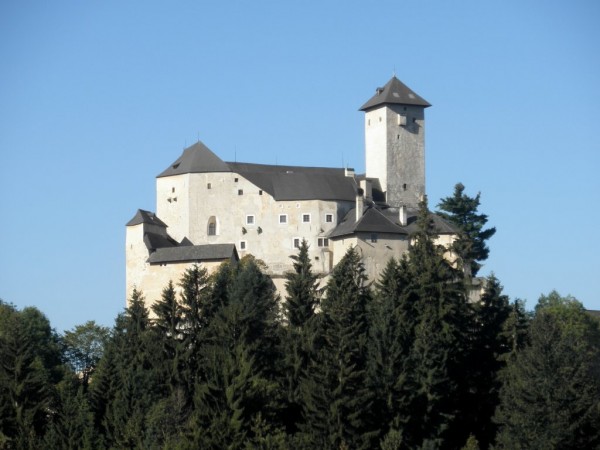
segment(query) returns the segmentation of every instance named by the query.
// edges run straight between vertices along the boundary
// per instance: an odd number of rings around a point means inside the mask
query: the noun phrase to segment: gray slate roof
[[[351,209],[337,226],[329,233],[328,237],[331,238],[346,236],[358,233],[382,233],[406,235],[410,235],[417,231],[416,218],[417,220],[417,210],[407,210],[407,225],[401,226],[399,220],[399,212],[398,208],[387,208],[383,209],[375,206],[367,206],[359,220],[355,220],[355,209]],[[455,227],[438,215],[431,213],[430,216],[433,222],[434,229],[437,234],[455,234],[457,231]]]
[[[148,262],[154,264],[176,262],[193,262],[212,261],[229,260],[233,258],[238,259],[237,251],[234,244],[208,244],[200,245],[171,247],[159,248],[150,255]]]
[[[384,104],[393,104],[414,105],[426,107],[432,106],[428,102],[414,92],[394,76],[393,76],[383,88],[377,88],[376,94],[363,105],[360,109],[362,112]]]
[[[307,200],[312,199],[329,200],[354,201],[356,193],[356,181],[351,177],[346,177],[344,168],[327,168],[271,165],[231,162],[224,162],[202,143],[198,142],[184,150],[183,154],[170,166],[157,177],[163,177],[189,173],[231,172],[239,174],[278,200]]]
[[[156,225],[167,228],[167,225],[162,221],[152,212],[140,209],[138,210],[132,219],[128,222],[127,222],[126,226],[133,226],[138,225],[143,223]]]
[[[163,177],[187,173],[229,172],[231,172],[229,166],[200,141],[185,149],[182,155],[164,171],[157,176]]]

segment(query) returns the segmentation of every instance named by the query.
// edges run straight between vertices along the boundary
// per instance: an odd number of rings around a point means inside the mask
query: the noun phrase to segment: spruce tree
[[[350,448],[372,448],[376,433],[370,422],[372,399],[367,383],[367,349],[368,329],[367,306],[371,295],[365,284],[366,278],[360,256],[354,248],[350,248],[334,269],[328,284],[325,298],[322,302],[321,338],[323,344],[315,361],[309,370],[310,376],[305,380],[304,391],[306,406],[304,432],[311,439],[313,448],[336,449],[346,446]]]
[[[415,302],[417,313],[414,341],[408,363],[410,378],[407,382],[411,396],[409,400],[411,414],[404,426],[405,448],[436,446],[443,444],[453,446],[463,445],[467,438],[459,411],[461,402],[469,388],[464,376],[473,326],[473,315],[467,300],[462,272],[456,269],[444,258],[445,248],[435,243],[435,235],[426,199],[420,205],[417,222],[418,230],[411,238],[408,270],[410,283],[409,292]]]
[[[216,312],[208,327],[208,332],[211,337],[202,347],[203,379],[197,384],[194,397],[195,413],[191,424],[192,428],[193,445],[198,448],[242,448],[243,444],[252,445],[265,438],[265,433],[273,437],[281,433],[277,426],[280,393],[276,381],[276,366],[279,356],[277,352],[278,344],[277,305],[273,283],[259,268],[253,260],[246,260],[235,273],[228,294],[228,303]],[[268,431],[263,427],[268,425]]]
[[[490,252],[485,242],[492,237],[496,231],[495,227],[483,229],[488,220],[488,216],[477,211],[480,205],[480,192],[474,197],[470,197],[464,193],[465,187],[462,183],[457,183],[455,187],[453,196],[442,199],[438,205],[440,210],[439,214],[459,227],[460,233],[458,238],[453,245],[453,249],[461,259],[467,275],[475,277],[481,267],[480,263],[488,258]]]
[[[501,401],[495,418],[500,428],[497,441],[497,448],[516,449],[567,449],[598,448],[600,444],[600,332],[597,321],[588,315],[580,303],[569,297],[564,298],[553,292],[547,297],[542,297],[530,325],[527,345],[509,360],[500,397]]]
[[[287,405],[283,413],[283,419],[288,433],[295,433],[302,418],[302,407],[301,380],[305,375],[309,359],[309,340],[311,332],[310,323],[315,316],[315,308],[318,303],[318,278],[312,271],[312,265],[308,253],[309,246],[306,240],[302,240],[298,254],[290,256],[293,262],[294,270],[286,273],[286,298],[284,304],[285,320],[287,325],[283,333],[283,355],[284,362],[282,383],[287,394]]]
[[[370,327],[369,352],[369,386],[375,397],[374,402],[375,421],[380,424],[380,437],[386,436],[387,447],[391,441],[400,439],[402,424],[405,423],[410,412],[406,401],[409,396],[407,392],[409,388],[408,381],[407,363],[414,339],[414,329],[416,318],[414,299],[409,294],[408,261],[405,256],[400,260],[390,259],[376,284],[374,298],[369,307]]]

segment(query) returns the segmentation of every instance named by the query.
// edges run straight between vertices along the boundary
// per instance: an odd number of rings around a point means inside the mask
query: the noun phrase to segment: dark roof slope
[[[337,226],[328,234],[329,238],[333,238],[350,235],[361,232],[366,233],[383,233],[409,235],[417,231],[416,218],[417,210],[407,210],[407,224],[404,226],[400,225],[398,208],[389,208],[381,209],[375,206],[368,206],[357,222],[355,216],[355,209],[351,209]],[[456,228],[439,216],[431,212],[430,216],[433,222],[435,233],[440,234],[454,234],[457,232]]]
[[[202,142],[198,141],[197,143],[185,149],[182,155],[168,168],[158,175],[158,177],[163,177],[188,173],[226,172],[231,172],[231,168],[206,146]]]
[[[193,262],[226,260],[234,258],[238,258],[236,249],[234,244],[208,244],[202,245],[171,247],[159,248],[151,254],[148,260],[151,264],[167,263],[172,262]]]
[[[144,210],[138,209],[138,210],[132,219],[128,222],[127,222],[126,226],[133,226],[138,225],[143,223],[156,225],[167,228],[167,225],[163,222],[152,212]]]
[[[376,94],[363,105],[359,110],[364,111],[385,104],[393,104],[414,105],[426,107],[432,106],[428,102],[414,92],[394,76],[393,76],[383,88],[377,88]]]
[[[229,162],[232,171],[243,176],[251,182],[271,195],[277,200],[307,200],[311,199],[328,200],[339,200],[354,201],[356,194],[356,183],[353,177],[346,177],[344,169],[334,168],[279,166],[244,163],[235,163]]]

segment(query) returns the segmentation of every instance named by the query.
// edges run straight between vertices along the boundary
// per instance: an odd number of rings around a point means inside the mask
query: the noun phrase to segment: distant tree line
[[[368,285],[359,253],[350,248],[323,287],[312,269],[307,242],[302,242],[286,280],[286,297],[280,300],[261,262],[247,256],[236,264],[223,264],[210,277],[202,265],[189,268],[176,285],[169,282],[149,313],[142,293],[135,289],[124,312],[117,317],[112,331],[89,322],[59,336],[36,308],[19,309],[0,301],[0,449],[424,449],[600,449],[600,326],[576,299],[553,292],[541,297],[533,313],[526,312],[522,300],[509,301],[497,277],[488,276],[480,302],[468,301],[468,287],[487,254],[485,216],[476,214],[480,196],[470,199],[458,185],[454,196],[441,201],[448,218],[458,224],[462,213],[471,216],[454,249],[460,260],[453,263],[444,258],[445,249],[437,245],[426,201],[421,204],[416,232],[407,255],[389,261],[376,283]],[[447,200],[477,200],[461,212]]]

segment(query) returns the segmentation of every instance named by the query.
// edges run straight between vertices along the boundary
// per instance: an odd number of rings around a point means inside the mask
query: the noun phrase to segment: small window
[[[263,195],[263,191],[261,190],[259,190],[259,195]]]
[[[302,217],[302,222],[305,223],[310,223],[310,214],[303,214]]]
[[[207,183],[207,189],[211,189],[212,188],[211,183]]]
[[[172,193],[175,193],[175,187],[172,187]]]
[[[207,232],[208,236],[215,236],[217,233],[217,223],[216,218],[215,216],[211,216],[208,221],[208,223]]]
[[[333,214],[326,214],[325,218],[325,222],[328,223],[332,223],[333,221]]]
[[[287,222],[287,214],[280,214],[279,217],[279,223],[282,224],[286,224]]]
[[[293,247],[296,248],[300,248],[301,239],[299,238],[294,238],[293,241]]]
[[[318,247],[328,247],[328,238],[318,238]]]
[[[237,178],[238,177],[234,178],[234,182],[236,183],[240,180]]]
[[[246,250],[246,241],[241,241],[240,240],[239,245],[240,250]]]
[[[238,190],[238,195],[241,195],[239,196],[243,195],[243,190],[241,189]]]
[[[371,243],[377,243],[378,237],[378,235],[373,233],[372,235],[371,233],[370,239]]]
[[[247,215],[246,218],[246,224],[251,225],[255,223],[255,219],[254,215]]]
[[[405,182],[403,185],[403,190],[406,191],[407,189],[407,185]]]

